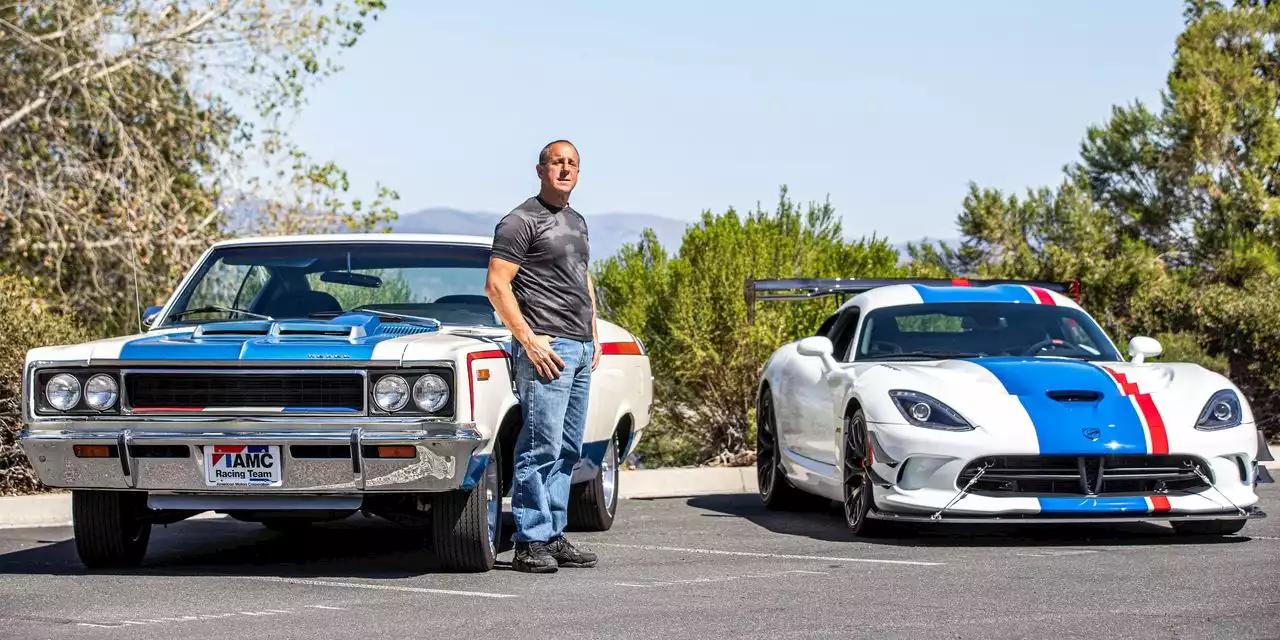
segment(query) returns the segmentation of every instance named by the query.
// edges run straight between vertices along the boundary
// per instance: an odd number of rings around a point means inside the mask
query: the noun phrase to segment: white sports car
[[[86,343],[38,348],[28,352],[23,381],[21,446],[44,485],[72,489],[75,540],[81,560],[90,567],[133,566],[143,559],[153,524],[168,524],[208,510],[287,531],[361,512],[424,528],[439,565],[449,570],[491,570],[502,536],[501,500],[511,485],[514,447],[523,423],[510,372],[510,332],[501,325],[484,291],[491,241],[484,237],[399,234],[355,234],[242,239],[216,244],[197,262],[165,305],[146,310],[144,333]],[[617,509],[618,466],[637,443],[651,416],[652,380],[648,358],[638,340],[625,329],[602,320],[598,324],[602,356],[592,378],[584,447],[574,467],[569,518],[572,529],[610,529]]]
[[[880,522],[1111,522],[1129,520],[1166,520],[1181,533],[1226,534],[1239,531],[1250,518],[1263,517],[1254,486],[1271,480],[1258,460],[1271,460],[1246,399],[1228,379],[1194,364],[1147,362],[1162,351],[1153,338],[1137,337],[1130,341],[1128,362],[1094,320],[1065,292],[1079,292],[1078,285],[984,280],[800,280],[749,280],[746,290],[750,318],[758,300],[851,295],[814,335],[780,347],[765,364],[758,388],[758,472],[760,497],[770,509],[804,508],[841,500],[849,527],[858,535],[873,535]]]

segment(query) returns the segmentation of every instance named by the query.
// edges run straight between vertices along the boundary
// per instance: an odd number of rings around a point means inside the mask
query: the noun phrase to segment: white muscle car
[[[813,335],[778,348],[765,365],[757,390],[759,495],[770,509],[803,508],[842,501],[847,524],[856,535],[874,535],[882,522],[1104,522],[1160,519],[1182,533],[1223,534],[1238,532],[1250,518],[1265,516],[1257,504],[1256,483],[1271,480],[1258,461],[1271,459],[1245,397],[1228,379],[1194,364],[1148,362],[1162,351],[1156,340],[1137,336],[1130,343],[1127,363],[1095,321],[1065,292],[1079,292],[1078,285],[981,280],[749,280],[746,290],[750,318],[758,299],[807,299],[829,295],[852,295]]]
[[[510,334],[500,323],[484,291],[491,240],[481,237],[393,234],[354,234],[245,239],[216,244],[203,255],[163,307],[147,309],[143,334],[29,351],[24,374],[21,445],[44,485],[73,489],[74,532],[80,559],[89,567],[137,565],[143,558],[153,524],[172,523],[210,509],[281,530],[364,512],[425,529],[442,569],[480,571],[492,568],[502,534],[501,499],[510,489],[513,447],[523,420],[510,373]],[[650,418],[652,379],[647,355],[635,336],[603,319],[598,326],[602,356],[593,377],[582,459],[575,466],[570,525],[576,529],[609,530],[617,507],[619,462],[634,448]]]

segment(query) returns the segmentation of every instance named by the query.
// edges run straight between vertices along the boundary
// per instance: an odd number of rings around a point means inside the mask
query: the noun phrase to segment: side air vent
[[[1047,392],[1048,397],[1059,402],[1097,402],[1103,397],[1100,392],[1089,390],[1055,390]]]

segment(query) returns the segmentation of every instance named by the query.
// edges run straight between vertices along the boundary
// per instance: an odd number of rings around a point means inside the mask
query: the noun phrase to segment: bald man
[[[585,219],[569,205],[569,197],[577,182],[580,156],[572,143],[559,139],[542,148],[535,168],[541,184],[539,193],[512,210],[496,226],[486,286],[487,293],[504,325],[512,332],[516,392],[521,404],[524,425],[515,444],[512,507],[515,523],[513,569],[535,573],[552,573],[560,567],[594,567],[597,555],[577,549],[564,537],[572,471],[580,458],[586,421],[591,374],[599,359],[594,290],[588,270],[589,254],[588,228]]]

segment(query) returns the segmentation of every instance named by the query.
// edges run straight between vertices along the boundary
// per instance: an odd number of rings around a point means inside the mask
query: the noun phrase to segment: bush
[[[20,427],[20,389],[26,352],[33,347],[81,342],[88,338],[88,334],[73,318],[51,311],[31,282],[11,276],[0,276],[0,336],[4,336],[0,343],[0,495],[33,493],[45,490],[35,477],[26,458],[17,445],[16,438]]]
[[[754,392],[764,362],[779,345],[812,333],[840,302],[836,299],[757,305],[755,324],[747,325],[744,285],[748,278],[835,277],[887,277],[905,273],[896,252],[882,240],[845,241],[832,206],[812,204],[804,211],[786,198],[785,188],[775,211],[755,211],[741,217],[733,208],[722,214],[704,213],[701,222],[687,228],[678,256],[669,257],[651,234],[597,266],[593,278],[601,290],[603,314],[637,334],[648,348],[655,377],[654,425],[637,449],[644,462],[653,466],[695,464],[750,464],[754,459]]]

